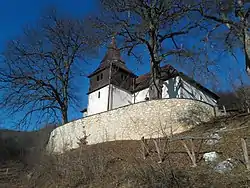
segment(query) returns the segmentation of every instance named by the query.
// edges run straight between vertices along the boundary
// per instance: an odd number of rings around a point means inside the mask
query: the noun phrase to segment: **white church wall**
[[[162,91],[162,98],[180,98],[180,77],[178,76],[173,78],[172,78],[168,80],[164,81]]]
[[[168,80],[164,81],[162,91],[162,98],[180,98],[180,77],[178,76],[179,77],[172,78]],[[135,93],[133,97],[134,99],[135,97],[135,103],[143,101],[145,101],[145,98],[148,97],[149,97],[149,88],[147,88],[145,89]]]
[[[217,104],[217,101],[211,96],[201,89],[199,89],[190,84],[184,80],[182,78],[182,87],[180,93],[181,91],[181,98],[188,98],[193,99],[200,100],[204,102],[208,103],[214,106],[218,105]]]
[[[108,141],[123,140],[140,140],[142,137],[147,138],[157,138],[174,133],[180,133],[193,127],[204,121],[207,121],[214,116],[214,108],[210,105],[199,101],[187,99],[161,99],[138,103],[133,105],[129,105],[124,107],[90,116],[74,121],[59,127],[52,131],[48,142],[47,149],[52,152],[61,152],[79,147],[80,140],[86,136],[87,136],[86,140],[89,145]]]
[[[187,98],[204,101],[205,102],[215,106],[217,105],[217,101],[212,97],[202,90],[198,89],[181,78],[178,76],[165,81],[164,80],[162,94],[162,98]],[[140,91],[133,94],[114,86],[112,86],[111,93],[112,93],[110,97],[112,102],[111,107],[113,109],[131,104],[146,101],[145,98],[149,96],[149,88]],[[89,103],[88,104],[88,113],[87,111],[88,116],[91,115],[107,111],[109,86],[104,87],[90,94],[88,98]],[[100,98],[97,97],[100,95]]]
[[[88,97],[88,107],[87,112],[88,116],[93,114],[100,113],[100,112],[107,111],[108,102],[107,98],[108,99],[109,86],[106,86],[102,88],[89,94]]]
[[[119,107],[128,105],[133,103],[132,98],[132,94],[115,86],[112,86],[112,109],[117,108]]]
[[[136,103],[143,101],[146,101],[145,98],[149,97],[149,88],[147,88],[145,89],[140,91],[133,94],[132,99],[133,97],[133,102]]]

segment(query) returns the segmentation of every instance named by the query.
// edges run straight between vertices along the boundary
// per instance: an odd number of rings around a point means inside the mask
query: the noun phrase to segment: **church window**
[[[103,74],[102,72],[100,76],[101,78],[100,77],[101,81],[103,78]]]
[[[98,98],[100,98],[100,90],[98,93]]]
[[[100,80],[99,75],[97,77],[97,81],[99,81]]]

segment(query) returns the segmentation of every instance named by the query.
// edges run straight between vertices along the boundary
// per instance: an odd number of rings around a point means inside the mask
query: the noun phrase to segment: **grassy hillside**
[[[53,130],[53,127],[48,127],[42,129],[38,131],[28,132],[20,131],[4,130],[0,130],[0,163],[1,161],[12,160],[16,160],[23,161],[23,163],[26,155],[32,150],[38,150],[44,148],[48,140],[50,132]]]
[[[40,154],[36,164],[27,170],[21,172],[17,187],[25,187],[29,188],[36,187],[52,188],[56,187],[75,188],[90,187],[111,188],[115,187],[120,188],[144,187],[142,188],[179,187],[250,187],[250,175],[246,168],[241,145],[241,138],[248,138],[250,134],[250,117],[247,115],[239,115],[234,117],[220,118],[201,125],[189,131],[170,138],[165,138],[143,141],[120,141],[110,142],[88,146],[84,145],[79,148],[60,155],[54,155]],[[215,170],[215,165],[229,158],[232,160],[232,166],[223,173],[220,173]],[[219,155],[218,160],[213,163],[206,164],[202,157],[204,153],[214,151]],[[196,162],[195,168],[184,146],[186,144],[187,148],[192,152],[191,141],[189,140],[193,140],[194,150]],[[215,131],[220,138],[216,144],[211,145],[207,144],[208,136],[214,135]],[[246,139],[249,152],[250,150],[250,142]],[[15,185],[15,181],[9,181],[11,185]]]
[[[44,148],[47,143],[50,133],[53,129],[53,127],[48,127],[38,131],[30,132],[26,132],[6,130],[0,130],[0,188],[21,187],[23,186],[22,180],[31,169],[39,162],[41,154],[44,150]]]

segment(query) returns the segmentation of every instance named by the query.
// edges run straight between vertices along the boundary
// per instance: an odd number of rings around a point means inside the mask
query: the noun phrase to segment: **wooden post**
[[[5,174],[7,175],[9,171],[9,168],[7,168]]]
[[[196,167],[196,160],[195,151],[195,147],[193,141],[193,139],[190,139],[191,151],[191,152],[193,159],[194,164]]]
[[[146,141],[143,136],[141,139],[141,145],[142,151],[143,159],[147,159],[146,158],[149,154],[149,150],[147,146]]]
[[[143,159],[146,159],[145,149],[144,144],[141,140],[142,155]]]
[[[250,170],[250,165],[248,153],[246,142],[244,138],[241,138],[242,147],[245,161],[245,163],[247,170]]]
[[[162,159],[159,146],[158,145],[158,144],[154,138],[153,140],[154,144],[156,148],[156,150],[158,154],[159,162],[157,163],[162,163],[163,162]]]
[[[186,151],[190,158],[193,164],[192,167],[196,167],[197,166],[196,161],[195,152],[194,151],[194,147],[192,139],[190,140],[191,146],[191,152],[185,142],[182,140],[181,141],[181,142],[186,150]]]
[[[226,115],[226,112],[227,114],[225,106],[223,104],[223,111]]]
[[[170,131],[170,136],[172,139],[173,135],[173,128],[171,124]]]

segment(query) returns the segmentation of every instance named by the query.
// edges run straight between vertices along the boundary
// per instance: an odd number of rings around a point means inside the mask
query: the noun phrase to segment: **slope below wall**
[[[80,139],[84,138],[85,134],[87,137],[87,144],[94,144],[107,141],[122,140],[139,140],[143,137],[148,138],[156,138],[171,134],[179,133],[184,131],[195,125],[196,125],[203,121],[207,121],[214,116],[214,107],[199,101],[187,99],[162,99],[160,100],[156,100],[143,102],[131,105],[83,118],[69,123],[57,128],[51,133],[48,145],[48,150],[55,152],[63,152],[63,151],[79,147]]]

